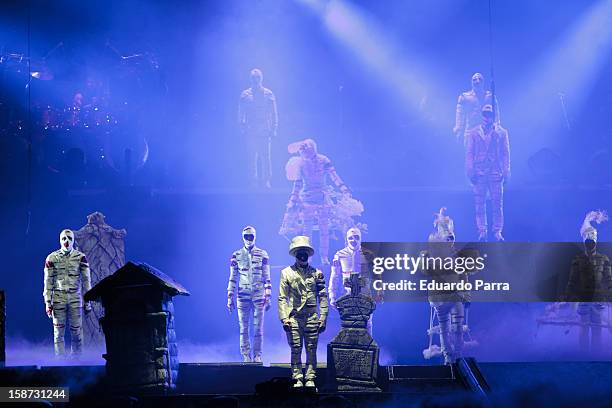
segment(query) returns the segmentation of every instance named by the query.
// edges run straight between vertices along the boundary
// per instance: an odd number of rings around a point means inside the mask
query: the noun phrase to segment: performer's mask
[[[250,75],[250,79],[252,87],[257,88],[261,86],[262,86],[263,78],[263,74],[261,70],[257,69],[252,69]]]
[[[310,159],[316,156],[317,152],[317,147],[315,141],[311,139],[305,139],[300,146],[299,151],[300,155],[305,158]]]
[[[588,253],[592,253],[595,252],[596,246],[597,245],[595,240],[590,238],[584,241],[584,244],[585,248]]]
[[[495,120],[495,116],[492,105],[488,104],[483,106],[482,111],[483,124],[488,125],[492,124]]]
[[[307,262],[309,257],[309,254],[307,250],[305,249],[298,249],[295,254],[296,259],[303,263]]]
[[[74,240],[75,242],[73,230],[65,229],[60,234],[60,245],[62,250],[68,252],[72,251],[74,247]]]
[[[352,249],[355,250],[359,248],[360,248],[361,242],[361,233],[359,229],[357,228],[350,228],[347,232],[346,237],[348,246]]]
[[[255,228],[251,226],[248,226],[243,229],[242,236],[245,248],[251,248],[254,246],[256,238],[256,232]]]

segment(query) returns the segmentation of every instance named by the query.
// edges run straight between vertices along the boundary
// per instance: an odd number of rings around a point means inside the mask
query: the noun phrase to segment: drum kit
[[[58,64],[49,63],[48,58],[34,59],[22,54],[1,52],[0,57],[0,139],[31,143],[35,165],[53,173],[70,173],[82,171],[94,178],[100,171],[120,174],[133,173],[145,165],[149,154],[149,147],[137,120],[142,114],[136,110],[138,104],[128,103],[125,92],[117,92],[118,97],[112,98],[111,90],[122,88],[125,79],[138,81],[140,73],[144,77],[159,69],[157,62],[149,53],[121,56],[117,51],[116,62],[107,67],[96,67],[96,72],[104,72],[104,75],[94,75],[88,70],[88,76],[75,75],[78,79],[66,78],[65,70],[55,70]],[[142,95],[127,95],[132,98],[147,98]],[[70,97],[65,90],[75,90]],[[64,44],[60,43],[47,56]]]

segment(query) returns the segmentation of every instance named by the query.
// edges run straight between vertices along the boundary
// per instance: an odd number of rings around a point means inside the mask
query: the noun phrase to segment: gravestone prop
[[[352,273],[350,281],[351,293],[340,298],[336,302],[336,307],[340,314],[341,322],[341,330],[328,345],[327,356],[327,364],[330,385],[339,391],[368,392],[381,392],[376,383],[379,355],[379,347],[367,330],[367,323],[376,306],[372,297],[360,294],[359,273]]]
[[[112,388],[116,392],[161,393],[174,389],[176,385],[179,365],[174,320],[174,310],[172,298],[177,295],[189,295],[188,291],[181,285],[160,271],[145,263],[135,263],[129,262],[113,274],[103,279],[84,296],[86,301],[101,300],[105,315],[99,320],[105,336],[106,352],[103,356],[106,361],[106,373]]]
[[[126,229],[115,229],[105,223],[105,216],[100,212],[95,212],[87,216],[87,224],[75,232],[76,242],[79,248],[86,256],[89,262],[91,274],[91,283],[93,287],[103,279],[122,267],[125,263],[125,243]],[[84,345],[88,348],[98,348],[104,345],[104,337],[99,323],[103,310],[101,304],[97,302],[92,302],[92,312],[83,315],[83,335]]]
[[[5,292],[0,290],[0,367],[4,367],[6,359],[6,345],[5,341],[6,335],[6,328],[5,324],[6,318],[6,311]]]

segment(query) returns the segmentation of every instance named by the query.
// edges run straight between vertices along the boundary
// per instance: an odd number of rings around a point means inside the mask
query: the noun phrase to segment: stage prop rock
[[[5,295],[4,291],[0,291],[0,367],[4,367],[6,359],[6,344],[5,340],[6,336],[6,328],[5,324],[6,318],[6,308]]]
[[[125,243],[126,229],[115,229],[105,223],[105,216],[99,212],[94,212],[87,217],[87,224],[75,232],[76,242],[79,248],[86,256],[89,262],[91,274],[91,282],[93,286],[122,267],[125,263]],[[102,306],[96,302],[92,302],[92,313],[83,314],[83,337],[85,348],[98,348],[104,344],[104,337],[98,321],[103,315]]]
[[[376,383],[379,357],[379,347],[367,330],[367,323],[376,306],[372,298],[359,293],[359,284],[352,285],[351,293],[340,298],[335,302],[341,318],[341,330],[328,345],[327,354],[327,364],[329,376],[329,384],[338,391],[367,392],[381,392]],[[352,282],[358,282],[357,278]]]
[[[135,263],[129,262],[113,274],[103,279],[84,296],[86,301],[101,300],[105,315],[100,321],[105,336],[106,352],[103,356],[106,361],[106,371],[109,381],[115,392],[159,393],[174,389],[176,385],[179,367],[178,354],[174,324],[174,311],[172,298],[177,295],[189,295],[188,291],[181,285],[160,271],[145,263]]]

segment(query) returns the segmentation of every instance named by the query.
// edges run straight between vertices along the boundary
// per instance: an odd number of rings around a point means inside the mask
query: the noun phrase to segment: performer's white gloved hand
[[[234,293],[228,293],[227,308],[230,313],[235,309]]]
[[[268,311],[270,309],[271,305],[270,296],[266,294],[264,302],[265,307],[265,311]]]
[[[455,137],[458,142],[462,141],[462,133],[460,128],[456,127],[453,128],[453,133]]]

